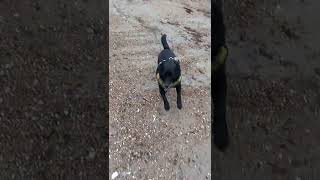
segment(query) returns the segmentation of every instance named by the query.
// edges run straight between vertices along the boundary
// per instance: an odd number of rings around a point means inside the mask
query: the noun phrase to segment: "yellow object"
[[[165,88],[163,80],[161,79],[159,73],[156,74],[158,82],[163,88]],[[182,78],[181,74],[178,79],[170,85],[170,87],[174,87],[180,83]]]
[[[228,55],[228,51],[227,47],[223,46],[221,48],[220,46],[218,53],[216,57],[216,59],[212,65],[212,70],[215,71],[222,65],[224,64],[226,60]]]

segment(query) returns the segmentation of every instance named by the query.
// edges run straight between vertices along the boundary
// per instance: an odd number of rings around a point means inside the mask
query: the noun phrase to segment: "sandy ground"
[[[228,30],[228,44],[230,48],[230,56],[227,63],[228,85],[228,120],[231,137],[231,147],[224,153],[212,148],[213,156],[210,162],[210,104],[209,100],[210,84],[209,68],[210,48],[210,1],[152,1],[132,0],[130,1],[110,1],[110,128],[110,177],[115,172],[119,173],[116,179],[211,179],[287,179],[319,179],[320,157],[319,111],[320,97],[320,52],[318,44],[320,39],[319,32],[320,27],[317,23],[320,5],[317,0],[299,1],[282,0],[278,1],[255,1],[249,0],[241,1],[231,0],[226,2],[225,7],[226,22]],[[170,92],[171,111],[164,112],[154,76],[157,55],[161,49],[160,40],[160,33],[168,33],[169,43],[182,60],[184,109],[180,111],[175,106],[175,92]],[[212,165],[213,174],[209,174]]]
[[[211,164],[210,159],[210,86],[210,5],[209,1],[194,2],[190,1],[142,1],[110,1],[110,61],[109,65],[110,73],[110,110],[109,129],[110,147],[109,152],[110,176],[117,171],[119,174],[118,179],[210,179]],[[167,33],[169,44],[180,59],[182,64],[183,84],[182,96],[184,108],[179,111],[176,106],[176,94],[173,88],[168,95],[171,108],[169,112],[165,112],[155,77],[155,72],[157,64],[157,56],[163,48],[160,42],[161,33]]]

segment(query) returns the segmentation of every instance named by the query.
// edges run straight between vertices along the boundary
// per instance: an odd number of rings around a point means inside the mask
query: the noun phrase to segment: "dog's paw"
[[[165,103],[164,106],[165,110],[168,111],[170,110],[170,105],[167,103]]]
[[[179,103],[178,101],[177,105],[178,109],[182,109],[182,103],[181,102]]]

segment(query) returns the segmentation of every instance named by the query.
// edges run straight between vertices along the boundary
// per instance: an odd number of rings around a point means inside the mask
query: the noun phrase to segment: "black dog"
[[[222,5],[222,0],[217,0],[212,3],[212,8],[213,13],[212,18],[212,37],[211,42],[213,43],[212,48],[212,57],[211,62],[212,70],[211,74],[212,80],[212,89],[211,93],[214,110],[212,114],[214,122],[213,127],[214,138],[214,142],[219,149],[224,150],[227,146],[229,142],[228,129],[226,118],[226,93],[227,87],[226,76],[226,72],[225,61],[227,57],[228,53],[228,49],[225,42],[225,27],[223,18]]]
[[[170,107],[169,103],[166,97],[166,93],[168,89],[176,87],[177,97],[177,106],[180,110],[182,108],[181,93],[181,74],[180,63],[177,59],[174,53],[171,51],[169,46],[166,40],[166,36],[164,33],[161,38],[161,42],[164,48],[160,53],[158,57],[158,66],[156,72],[156,74],[159,86],[160,93],[162,98],[164,102],[164,107],[167,112],[170,108]]]

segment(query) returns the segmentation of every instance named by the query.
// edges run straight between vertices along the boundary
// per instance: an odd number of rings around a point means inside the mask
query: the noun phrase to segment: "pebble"
[[[32,86],[34,86],[38,85],[39,81],[36,79],[35,79],[32,84],[34,85]]]
[[[88,33],[93,34],[94,32],[94,30],[93,29],[89,27],[89,28],[86,29]]]
[[[123,172],[122,175],[130,175],[132,173],[130,172]]]
[[[5,88],[5,93],[9,93],[10,92],[10,88],[8,87]]]
[[[8,63],[10,64],[7,64],[4,66],[6,69],[10,69],[14,66],[13,63]]]
[[[40,130],[43,131],[44,129],[45,128],[41,125],[39,125]]]
[[[64,114],[67,115],[69,114],[68,110],[64,110]]]
[[[39,100],[38,103],[39,105],[43,105],[45,103],[41,100]]]
[[[40,26],[39,24],[39,28],[42,30],[46,29],[45,28],[45,26],[41,24]]]
[[[97,153],[93,150],[91,150],[88,155],[87,159],[91,160],[95,158],[96,154]]]
[[[265,145],[265,149],[266,151],[270,151],[271,150],[271,146],[269,145]]]
[[[305,129],[305,131],[308,135],[311,131],[310,129]],[[0,103],[1,103],[1,102],[0,101]]]
[[[114,179],[120,174],[118,172],[114,172],[114,174],[113,172],[111,178]]]

